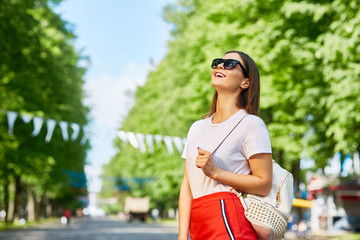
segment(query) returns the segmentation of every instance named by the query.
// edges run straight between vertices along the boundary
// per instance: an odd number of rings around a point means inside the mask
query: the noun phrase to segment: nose
[[[219,63],[221,64],[218,64],[216,68],[224,69],[224,63]]]

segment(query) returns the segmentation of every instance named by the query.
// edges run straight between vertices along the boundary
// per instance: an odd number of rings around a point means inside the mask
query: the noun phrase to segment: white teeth
[[[216,77],[221,77],[221,78],[226,76],[221,73],[216,73]]]

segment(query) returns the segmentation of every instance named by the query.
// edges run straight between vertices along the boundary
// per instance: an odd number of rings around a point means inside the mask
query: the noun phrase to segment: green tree
[[[36,116],[86,125],[88,121],[87,117],[88,109],[82,102],[84,96],[83,87],[83,75],[86,70],[78,65],[82,58],[80,54],[75,51],[73,44],[75,37],[61,17],[53,12],[49,5],[60,1],[33,0],[15,1],[5,0],[0,3],[0,74],[0,107],[4,112],[9,110]],[[19,118],[15,124],[15,130],[12,136],[7,135],[7,119],[1,116],[0,123],[1,128],[0,137],[1,146],[0,163],[0,174],[3,187],[1,197],[2,206],[7,210],[9,202],[12,198],[15,207],[12,219],[5,219],[12,221],[19,216],[19,212],[21,205],[21,195],[27,195],[28,200],[33,197],[38,218],[42,216],[44,206],[59,201],[67,196],[69,201],[76,198],[77,192],[72,192],[67,182],[67,177],[62,171],[66,169],[84,172],[85,157],[89,144],[81,145],[79,140],[75,142],[66,142],[62,139],[60,129],[56,128],[50,143],[46,144],[44,141],[46,133],[45,126],[37,137],[31,137],[32,124],[25,124]],[[14,188],[14,193],[10,192],[10,188]]]

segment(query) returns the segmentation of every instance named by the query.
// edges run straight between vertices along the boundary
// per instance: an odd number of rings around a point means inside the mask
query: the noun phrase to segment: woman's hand
[[[205,150],[198,147],[198,155],[196,159],[196,166],[199,168],[201,168],[205,175],[211,178],[213,177],[217,169],[213,163],[213,157],[211,153]]]

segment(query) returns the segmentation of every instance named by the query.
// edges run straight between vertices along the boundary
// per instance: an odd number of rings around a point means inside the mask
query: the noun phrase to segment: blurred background
[[[176,222],[179,191],[185,162],[181,157],[188,130],[192,123],[209,111],[214,91],[210,83],[212,59],[221,57],[229,50],[240,50],[250,55],[259,67],[261,78],[261,117],[267,125],[271,138],[274,159],[294,175],[294,203],[287,234],[288,238],[330,237],[339,233],[359,239],[360,223],[360,162],[359,158],[360,120],[360,2],[356,0],[314,1],[273,0],[239,1],[160,0],[108,1],[88,0],[1,0],[0,5],[0,228],[11,225],[22,225],[43,219],[62,216],[67,209],[77,218],[112,216],[123,221],[138,218],[144,222],[168,220]]]

